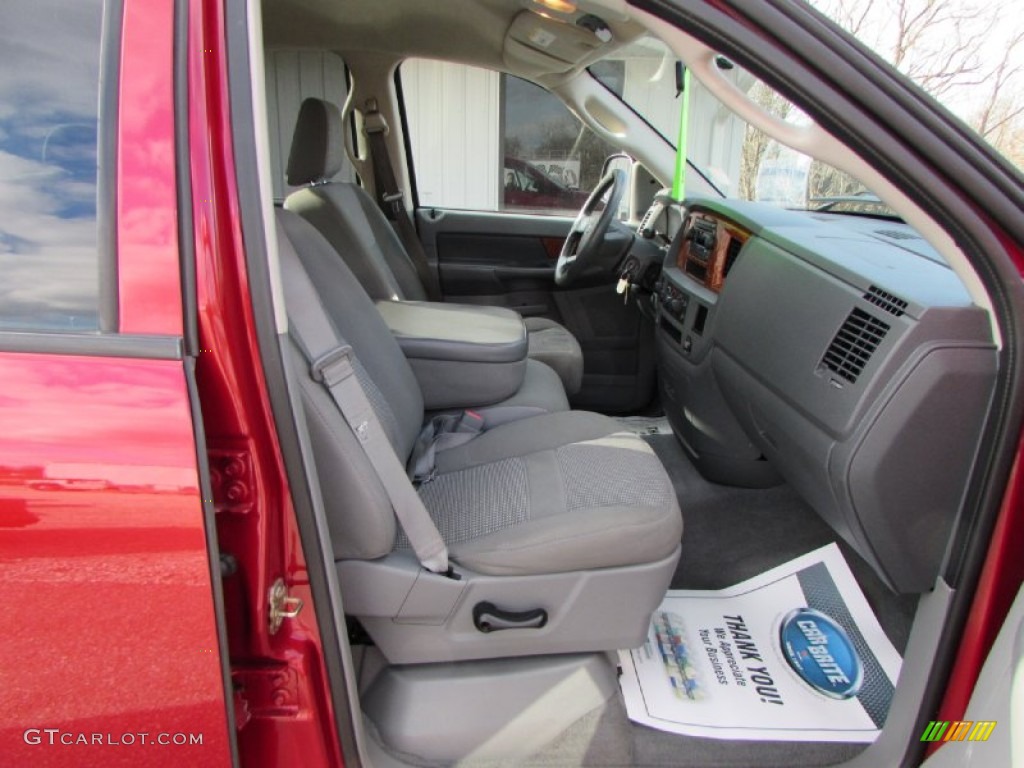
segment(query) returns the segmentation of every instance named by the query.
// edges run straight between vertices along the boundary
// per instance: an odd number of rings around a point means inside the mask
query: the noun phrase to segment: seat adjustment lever
[[[546,609],[539,608],[517,612],[509,611],[501,609],[489,602],[480,602],[473,608],[473,618],[475,627],[480,631],[486,633],[510,629],[526,629],[531,628],[538,629],[546,625],[548,617]]]

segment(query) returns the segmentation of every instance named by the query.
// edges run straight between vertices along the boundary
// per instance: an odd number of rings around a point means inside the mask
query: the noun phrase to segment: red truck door
[[[128,0],[16,0],[0,5],[0,582],[5,587],[6,619],[0,643],[0,764],[53,766],[228,765],[232,755],[218,621],[219,580],[212,578],[216,547],[198,461],[191,359],[186,355],[176,191],[173,65],[174,2]]]

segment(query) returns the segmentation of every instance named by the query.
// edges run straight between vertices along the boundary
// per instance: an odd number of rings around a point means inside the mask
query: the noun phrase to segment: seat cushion
[[[449,546],[451,558],[468,569],[489,575],[518,575],[552,573],[651,563],[669,556],[680,543],[683,522],[672,484],[659,460],[645,442],[606,417],[584,412],[566,412],[529,418],[491,429],[468,443],[438,454],[436,478],[420,488],[420,496]],[[398,546],[409,546],[401,535]]]
[[[528,335],[529,357],[544,363],[554,369],[561,379],[567,394],[571,396],[581,389],[583,373],[583,354],[578,341],[565,327],[550,319],[532,317],[523,319]]]
[[[532,359],[527,359],[524,378],[521,387],[513,396],[493,405],[473,408],[484,420],[484,428],[489,430],[506,423],[543,414],[569,411],[569,404],[561,380],[551,367]],[[434,414],[428,413],[428,418]]]

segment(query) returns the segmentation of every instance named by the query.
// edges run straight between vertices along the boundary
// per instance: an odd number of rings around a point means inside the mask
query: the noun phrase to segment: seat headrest
[[[345,158],[344,133],[341,113],[337,106],[326,101],[310,97],[302,102],[293,135],[286,172],[287,183],[292,186],[300,186],[331,178],[341,170]]]

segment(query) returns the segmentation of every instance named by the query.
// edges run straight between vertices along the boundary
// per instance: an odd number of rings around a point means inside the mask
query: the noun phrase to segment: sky
[[[29,317],[33,324],[76,330],[95,326],[97,290],[96,166],[98,57],[102,6],[100,0],[77,0],[71,4],[57,0],[35,0],[31,3],[0,3],[0,275],[0,311],[7,326]]]

